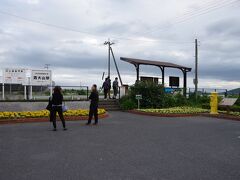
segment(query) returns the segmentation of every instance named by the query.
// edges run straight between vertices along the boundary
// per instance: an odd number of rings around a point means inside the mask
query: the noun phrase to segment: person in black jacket
[[[107,96],[109,88],[108,80],[106,77],[105,80],[102,86],[102,87],[104,91],[104,98],[106,101],[107,97]]]
[[[110,96],[111,92],[111,80],[109,76],[108,77],[108,81],[107,79],[108,85],[108,98],[111,99],[111,94]]]
[[[91,121],[94,114],[95,121],[94,125],[97,125],[98,123],[98,109],[99,95],[97,90],[97,86],[98,85],[94,84],[91,89],[91,93],[89,97],[90,101],[91,101],[90,103],[89,118],[87,123],[86,124],[86,125],[90,125],[91,123]]]
[[[56,86],[53,91],[54,91],[52,95],[51,100],[52,107],[50,113],[50,121],[54,122],[53,123],[53,125],[54,129],[52,130],[56,131],[57,130],[56,125],[56,114],[57,112],[62,122],[63,128],[64,130],[68,130],[66,128],[65,120],[63,114],[62,108],[63,100],[63,96],[61,92],[61,87],[57,86]]]

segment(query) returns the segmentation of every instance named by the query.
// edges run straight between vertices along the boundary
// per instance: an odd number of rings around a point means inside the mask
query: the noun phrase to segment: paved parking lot
[[[240,122],[208,118],[204,117],[178,118],[164,118],[143,116],[120,112],[111,112],[110,117],[101,121],[99,126],[93,126],[89,127],[85,126],[83,121],[67,123],[69,131],[62,131],[60,121],[58,125],[59,129],[56,133],[52,131],[49,123],[36,123],[26,124],[4,125],[0,125],[0,180],[67,180],[96,179],[100,180],[141,179],[152,180],[150,179],[163,180],[196,180],[200,179],[215,180],[240,180]]]

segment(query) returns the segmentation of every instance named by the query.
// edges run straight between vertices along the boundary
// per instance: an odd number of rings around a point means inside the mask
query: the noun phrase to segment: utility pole
[[[104,45],[108,45],[108,76],[110,79],[110,66],[111,68],[110,63],[110,58],[111,52],[110,48],[111,50],[111,45],[115,44],[109,40],[111,39],[108,39],[108,41],[106,41],[105,40]]]
[[[108,41],[106,41],[105,40],[104,45],[108,45],[108,76],[110,79],[110,68],[111,56],[112,54],[112,56],[116,70],[117,70],[117,72],[121,85],[123,85],[121,77],[117,64],[114,54],[113,50],[112,49],[111,45],[115,44],[116,43],[112,42],[108,39]],[[102,80],[104,76],[104,72],[102,78]]]
[[[194,81],[195,87],[195,96],[197,102],[198,90],[198,41],[199,40],[195,39],[195,77]]]
[[[110,51],[111,51],[114,62],[117,72],[121,85],[122,86],[123,85],[120,73],[118,68],[114,54],[112,49],[110,46]]]

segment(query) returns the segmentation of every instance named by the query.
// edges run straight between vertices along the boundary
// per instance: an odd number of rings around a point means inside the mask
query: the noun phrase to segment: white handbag
[[[64,104],[62,106],[62,111],[64,112],[68,111],[68,107],[65,105],[65,101]]]

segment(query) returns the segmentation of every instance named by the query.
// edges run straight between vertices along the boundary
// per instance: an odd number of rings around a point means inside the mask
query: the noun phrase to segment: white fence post
[[[5,86],[3,81],[2,86],[2,100],[5,100]]]
[[[24,85],[24,100],[28,99],[27,98],[26,89],[26,85]]]

